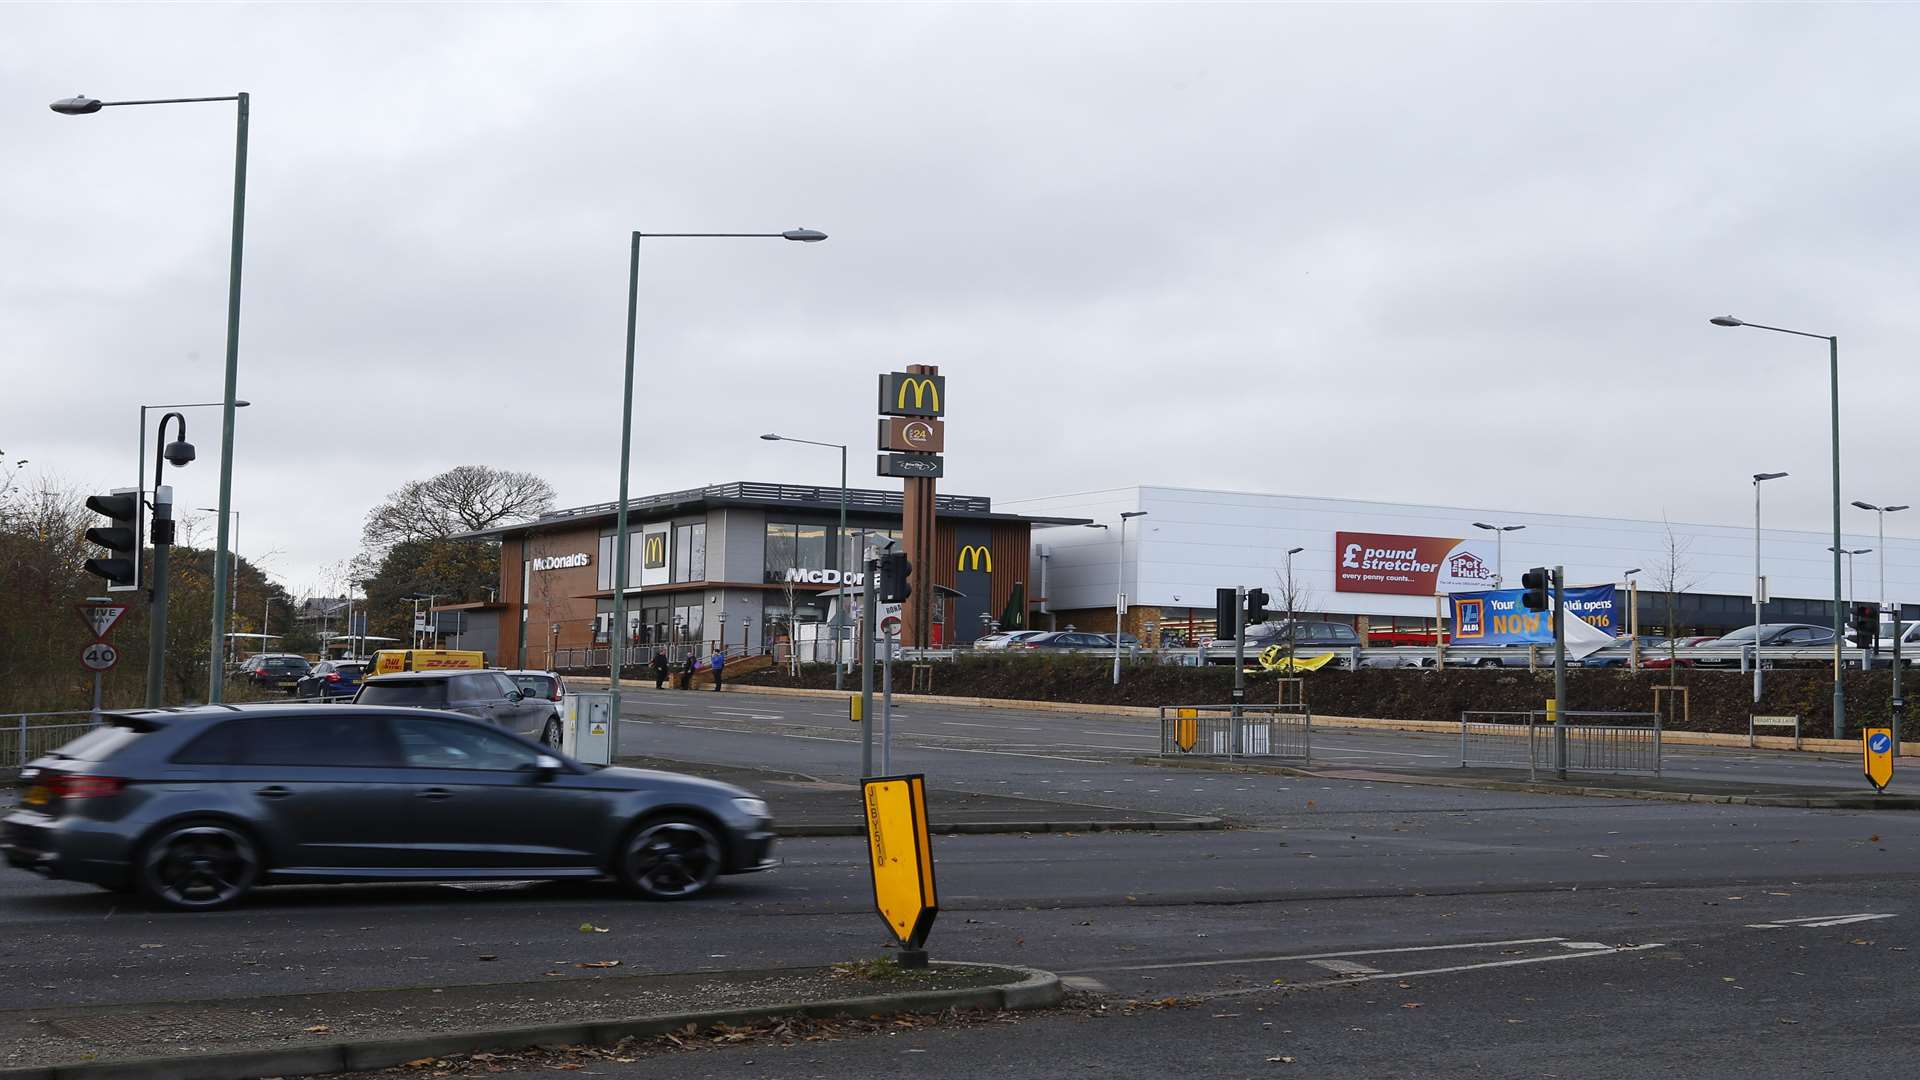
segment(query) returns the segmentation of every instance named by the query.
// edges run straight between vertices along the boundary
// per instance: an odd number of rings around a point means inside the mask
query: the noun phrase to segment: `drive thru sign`
[[[1867,778],[1875,787],[1877,792],[1885,789],[1890,783],[1893,775],[1895,751],[1891,729],[1875,727],[1862,730],[1864,760],[1863,770]]]
[[[863,780],[862,789],[875,908],[903,948],[896,962],[905,968],[925,965],[924,942],[938,911],[926,810],[923,775],[914,775]]]

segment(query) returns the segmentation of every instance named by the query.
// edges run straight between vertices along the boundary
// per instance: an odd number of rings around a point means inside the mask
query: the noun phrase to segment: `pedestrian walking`
[[[710,663],[713,679],[712,689],[716,692],[722,690],[722,679],[725,662],[723,649],[717,647],[711,658]]]
[[[661,649],[657,649],[651,661],[651,665],[656,681],[656,689],[663,688],[669,673],[669,663],[665,651]]]
[[[696,668],[696,660],[690,651],[684,663],[681,679],[681,689],[690,691]]]

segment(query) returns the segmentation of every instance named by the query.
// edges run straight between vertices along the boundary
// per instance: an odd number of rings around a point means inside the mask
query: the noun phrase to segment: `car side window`
[[[1352,627],[1341,624],[1334,624],[1335,637],[1343,643],[1357,643],[1359,639],[1356,630]]]
[[[393,767],[396,758],[381,723],[375,718],[349,715],[303,716],[284,717],[251,717],[224,722],[195,739],[173,757],[174,762],[198,764],[229,764],[376,768]]]
[[[509,693],[516,692],[521,689],[512,679],[502,674],[495,673],[490,676],[496,688],[496,694],[501,697],[505,697]],[[532,696],[531,690],[527,696]]]
[[[470,725],[427,719],[392,717],[388,721],[399,743],[404,764],[411,768],[452,769],[490,771],[516,771],[536,768],[540,751],[500,734]]]
[[[498,690],[485,677],[472,675],[461,675],[451,678],[449,688],[449,700],[469,701],[480,700],[492,700],[500,697]]]
[[[241,726],[249,721],[229,720],[216,725],[192,740],[172,757],[173,762],[183,764],[232,764],[241,762]]]

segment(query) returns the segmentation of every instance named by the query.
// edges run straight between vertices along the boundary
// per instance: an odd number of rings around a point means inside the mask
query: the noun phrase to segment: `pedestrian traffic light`
[[[110,526],[88,528],[85,533],[86,540],[108,550],[108,557],[86,559],[84,566],[88,572],[106,579],[108,592],[137,590],[139,586],[140,556],[139,515],[140,502],[138,489],[119,488],[106,495],[89,496],[85,502],[87,508],[110,519]]]
[[[879,565],[880,583],[879,599],[886,603],[902,603],[910,597],[912,588],[909,578],[912,568],[907,555],[903,552],[889,552],[880,556]]]
[[[1256,588],[1247,590],[1246,599],[1246,620],[1248,624],[1256,624],[1265,622],[1267,618],[1267,610],[1266,606],[1269,601],[1268,595],[1263,589]]]
[[[1879,605],[1871,602],[1853,605],[1853,622],[1854,644],[1858,647],[1872,652],[1877,651],[1879,634],[1880,614]]]
[[[1551,573],[1546,567],[1537,567],[1527,571],[1522,575],[1523,595],[1523,605],[1528,611],[1545,611],[1550,608],[1549,593],[1551,585]]]

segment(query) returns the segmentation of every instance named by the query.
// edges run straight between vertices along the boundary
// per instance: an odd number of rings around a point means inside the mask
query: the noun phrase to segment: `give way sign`
[[[93,633],[96,640],[104,640],[128,610],[128,606],[105,604],[80,604],[75,606],[82,620]]]

